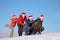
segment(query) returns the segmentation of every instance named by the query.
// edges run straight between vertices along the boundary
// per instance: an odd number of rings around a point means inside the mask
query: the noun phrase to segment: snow
[[[4,38],[0,39],[1,40],[60,40],[60,33],[50,33],[48,34],[36,35],[24,36],[17,37],[9,38]]]

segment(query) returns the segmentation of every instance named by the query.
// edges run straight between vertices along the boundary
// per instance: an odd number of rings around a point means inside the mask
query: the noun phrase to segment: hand
[[[36,32],[36,35],[40,34],[38,33],[40,32]]]

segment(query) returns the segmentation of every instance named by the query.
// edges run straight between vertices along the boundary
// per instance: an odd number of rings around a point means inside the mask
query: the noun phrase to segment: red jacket
[[[26,19],[27,18],[23,18],[21,17],[17,19],[17,23],[23,26],[24,26],[24,22]]]
[[[17,22],[17,18],[13,18],[12,17],[11,22],[10,26],[12,27],[16,27],[15,26]]]

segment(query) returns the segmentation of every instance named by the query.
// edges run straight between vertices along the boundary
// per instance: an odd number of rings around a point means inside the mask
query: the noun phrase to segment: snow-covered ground
[[[25,36],[16,37],[10,38],[6,38],[0,39],[1,40],[60,40],[60,33],[51,33],[49,34],[35,35]]]

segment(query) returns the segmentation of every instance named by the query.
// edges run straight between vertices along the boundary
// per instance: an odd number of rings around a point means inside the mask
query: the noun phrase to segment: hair
[[[22,18],[22,15],[18,16],[21,18]],[[25,19],[27,19],[26,15],[24,18]]]

